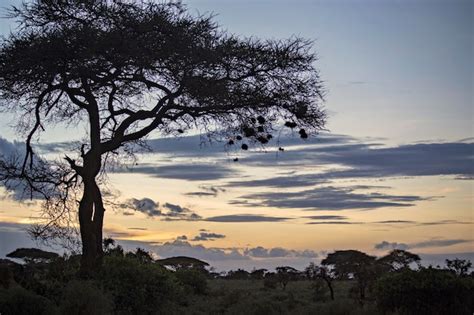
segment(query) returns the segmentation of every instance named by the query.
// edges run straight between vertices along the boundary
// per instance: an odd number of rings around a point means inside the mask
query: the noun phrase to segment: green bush
[[[176,281],[172,274],[161,266],[151,263],[145,264],[133,258],[119,257],[105,257],[100,279],[102,281],[104,288],[112,294],[115,306],[115,312],[122,314],[154,314],[167,309],[180,298],[180,291]]]
[[[43,315],[58,314],[54,304],[47,299],[30,291],[24,289],[20,287],[14,287],[9,289],[0,289],[0,314],[5,315]]]
[[[175,272],[175,275],[179,282],[186,287],[190,288],[194,294],[205,294],[208,288],[207,283],[207,279],[205,275],[202,271],[196,270],[190,270],[182,269]]]
[[[376,298],[379,309],[384,312],[391,311],[397,311],[402,314],[415,314],[417,315],[428,314],[434,315],[439,314],[473,314],[474,310],[474,279],[457,277],[453,274],[444,270],[428,268],[419,271],[407,270],[397,273],[390,273],[378,280],[376,287]]]
[[[61,300],[60,309],[61,314],[76,315],[92,315],[111,314],[113,307],[113,303],[109,296],[97,287],[93,281],[82,281],[76,280],[69,283],[64,290]]]

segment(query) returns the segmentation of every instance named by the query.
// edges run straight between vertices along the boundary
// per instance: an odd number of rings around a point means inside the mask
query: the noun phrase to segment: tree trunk
[[[103,250],[102,244],[103,240],[102,231],[103,227],[104,211],[102,196],[99,188],[95,180],[95,174],[90,174],[83,177],[84,183],[84,192],[79,207],[79,215],[80,231],[82,243],[82,253],[80,273],[83,277],[93,277],[100,269],[102,264]]]
[[[323,279],[325,280],[330,291],[331,300],[335,301],[334,300],[334,291],[332,285],[331,280],[325,277]]]

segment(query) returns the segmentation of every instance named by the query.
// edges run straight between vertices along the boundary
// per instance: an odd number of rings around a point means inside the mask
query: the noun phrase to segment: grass
[[[298,281],[290,282],[284,290],[279,287],[275,289],[264,288],[263,280],[228,280],[218,279],[209,281],[209,288],[207,294],[203,296],[192,296],[185,307],[179,311],[188,314],[243,314],[247,315],[268,314],[332,314],[336,315],[343,314],[358,314],[362,315],[377,314],[374,305],[367,303],[362,308],[356,300],[350,298],[350,288],[353,284],[349,281],[334,282],[335,292],[335,301],[330,301],[328,293],[325,298],[315,299],[311,281]]]

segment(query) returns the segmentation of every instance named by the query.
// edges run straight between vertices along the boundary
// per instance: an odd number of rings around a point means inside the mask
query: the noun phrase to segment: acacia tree
[[[31,196],[38,196],[45,200],[45,208],[54,222],[59,222],[65,213],[77,212],[82,243],[82,272],[93,271],[101,265],[104,206],[100,183],[101,176],[113,158],[129,152],[152,132],[158,135],[178,134],[192,128],[203,129],[208,133],[218,131],[233,144],[248,148],[247,143],[266,143],[272,138],[271,132],[283,124],[291,128],[298,127],[302,139],[324,126],[324,113],[321,109],[322,89],[318,73],[314,66],[315,56],[311,51],[311,43],[298,37],[279,41],[237,37],[220,30],[210,16],[191,16],[180,3],[161,4],[143,1],[111,0],[90,0],[37,1],[11,8],[10,13],[19,22],[19,28],[0,43],[0,85],[1,109],[19,113],[18,125],[25,135],[26,151],[24,158],[1,161],[1,178],[7,185],[23,181]],[[37,156],[34,144],[40,132],[57,123],[86,126],[87,134],[75,155],[65,155],[63,161],[47,161]],[[73,191],[79,195],[78,207],[70,198]]]
[[[410,264],[416,264],[419,268],[421,259],[418,255],[405,250],[398,249],[394,249],[388,254],[378,259],[378,263],[382,264],[382,265],[386,266],[389,271],[398,271],[410,268]]]
[[[368,255],[365,253],[355,250],[339,250],[332,253],[329,253],[327,257],[321,261],[321,265],[331,267],[337,279],[348,279],[352,277],[356,280],[359,293],[360,302],[362,303],[366,296],[366,290],[376,279],[378,274],[378,270],[376,262],[376,257]]]
[[[323,279],[326,284],[330,292],[330,296],[331,300],[334,300],[334,290],[332,284],[333,279],[334,277],[331,270],[325,266],[318,266],[311,262],[308,267],[305,268],[305,272],[306,276],[309,280]]]

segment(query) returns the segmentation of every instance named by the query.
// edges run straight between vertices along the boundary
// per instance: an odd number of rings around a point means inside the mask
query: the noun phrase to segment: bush
[[[376,295],[378,307],[382,311],[397,311],[403,314],[415,314],[419,315],[426,314],[472,314],[474,311],[474,279],[470,278],[460,278],[449,272],[442,270],[429,268],[418,271],[407,270],[398,273],[388,274],[377,281],[376,290]]]
[[[80,281],[76,280],[69,283],[64,290],[60,305],[61,314],[76,315],[92,315],[111,314],[113,307],[113,303],[109,296],[101,290],[91,281]]]
[[[179,287],[171,273],[160,266],[152,263],[144,264],[133,258],[119,257],[105,257],[104,264],[100,278],[103,283],[105,289],[109,291],[113,296],[115,307],[115,312],[126,314],[153,314],[165,310],[169,311],[168,307],[175,302],[176,302],[180,295]]]
[[[327,290],[328,292],[327,286],[323,280],[316,278],[318,279],[313,280],[311,284],[311,288],[314,301],[323,302],[327,300]]]
[[[182,269],[175,272],[175,275],[178,281],[183,285],[191,289],[193,293],[198,294],[205,294],[208,288],[207,283],[207,279],[205,275],[202,271],[196,270],[190,270]]]
[[[58,314],[57,310],[52,302],[45,298],[32,292],[26,290],[20,287],[15,287],[7,290],[5,289],[0,289],[0,314],[5,315],[43,315]]]
[[[264,284],[264,288],[271,289],[276,289],[279,283],[279,281],[276,276],[265,276],[263,284]]]

